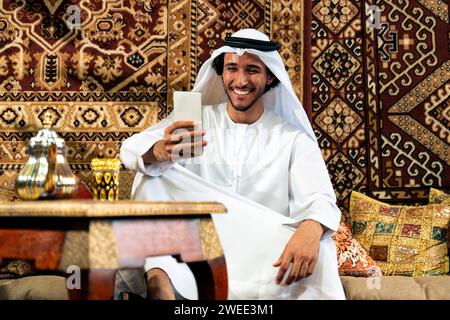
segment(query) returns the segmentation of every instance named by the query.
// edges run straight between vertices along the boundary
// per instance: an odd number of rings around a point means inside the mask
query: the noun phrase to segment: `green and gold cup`
[[[119,199],[119,182],[120,164],[121,164],[119,159],[111,158],[95,158],[91,160],[92,179],[92,183],[93,199],[114,201]]]

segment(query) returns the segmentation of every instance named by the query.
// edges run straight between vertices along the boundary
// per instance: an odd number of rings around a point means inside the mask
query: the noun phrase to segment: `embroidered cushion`
[[[429,198],[429,203],[432,204],[450,204],[450,194],[446,194],[446,193],[437,189],[431,188],[430,187]]]
[[[434,204],[416,207],[410,206],[393,206],[370,198],[353,190],[350,201],[350,215],[353,235],[381,268],[383,275],[395,275],[420,276],[446,274],[449,270],[449,262],[447,244],[448,227],[450,218],[450,205]]]
[[[374,260],[370,257],[361,245],[352,237],[351,228],[349,224],[345,222],[341,222],[337,231],[332,236],[336,246],[337,252],[339,271],[339,275],[344,276],[365,277],[382,276],[381,269],[376,264]]]

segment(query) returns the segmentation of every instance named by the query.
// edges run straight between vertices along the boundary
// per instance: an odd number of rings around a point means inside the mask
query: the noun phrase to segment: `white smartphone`
[[[197,92],[193,92],[175,91],[173,96],[174,106],[174,113],[175,121],[195,121],[198,123],[198,127],[196,127],[196,130],[202,130],[202,114],[201,93]]]
[[[173,96],[174,108],[174,115],[175,121],[195,121],[196,124],[194,128],[195,131],[199,131],[202,130],[202,112],[201,93],[197,92],[193,92],[175,91]],[[203,151],[203,147],[200,146],[200,147],[192,152],[194,157],[201,155]],[[201,136],[197,136],[193,141],[197,143],[203,140]]]

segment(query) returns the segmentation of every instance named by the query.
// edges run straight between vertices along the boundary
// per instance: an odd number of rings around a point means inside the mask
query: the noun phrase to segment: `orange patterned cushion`
[[[353,235],[380,267],[384,275],[395,275],[420,276],[446,274],[449,270],[449,261],[447,247],[447,240],[448,226],[450,219],[450,205],[434,204],[423,206],[393,206],[370,198],[353,190],[350,201],[350,212]]]
[[[342,221],[338,229],[332,236],[336,246],[338,259],[339,273],[342,276],[368,277],[381,276],[382,274],[381,269],[376,264],[374,260],[369,256],[364,248],[352,237],[350,224]]]

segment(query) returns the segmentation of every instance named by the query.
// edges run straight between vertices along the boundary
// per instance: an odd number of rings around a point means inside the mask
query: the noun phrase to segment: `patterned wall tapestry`
[[[314,0],[312,4],[312,91],[313,125],[325,158],[337,195],[340,207],[347,210],[350,191],[356,189],[381,200],[393,203],[426,203],[429,186],[450,188],[450,159],[449,155],[450,135],[450,31],[448,25],[448,1],[401,0],[365,1],[335,0]]]
[[[450,138],[449,125],[450,115],[448,1],[400,0],[320,0],[308,1],[286,0],[170,0],[104,0],[100,1],[24,0],[2,0],[0,7],[0,185],[11,186],[26,157],[25,149],[28,141],[41,126],[44,113],[51,110],[55,128],[67,142],[69,162],[76,173],[85,181],[89,182],[90,160],[94,157],[117,157],[120,144],[124,139],[165,117],[171,109],[171,95],[173,90],[190,90],[201,64],[224,37],[241,28],[254,26],[282,44],[281,53],[297,93],[308,110],[334,185],[340,207],[347,210],[350,191],[356,189],[388,202],[399,203],[425,203],[429,186],[450,188],[449,152]],[[70,30],[65,22],[70,16],[69,5],[77,5],[81,12],[80,27]],[[133,173],[123,170],[121,174],[121,198],[129,195]],[[369,9],[373,4],[379,8],[380,17],[379,26],[371,17]]]
[[[72,168],[84,181],[89,182],[90,172],[90,160],[95,157],[117,157],[121,142],[134,133],[140,131],[166,116],[171,109],[171,95],[174,90],[189,90],[192,86],[200,65],[221,42],[224,37],[242,28],[253,27],[270,35],[282,44],[281,52],[298,95],[303,96],[303,18],[304,10],[302,1],[273,0],[240,0],[236,1],[214,0],[93,0],[89,1],[35,0],[2,0],[0,4],[0,127],[0,185],[11,187],[22,165],[27,160],[26,147],[28,141],[42,125],[43,115],[48,111],[52,112],[54,127],[66,141],[68,149],[68,160]],[[121,197],[128,197],[133,175],[124,169],[121,173]],[[71,5],[76,5],[81,14],[79,28],[70,29],[66,22],[75,22]]]

